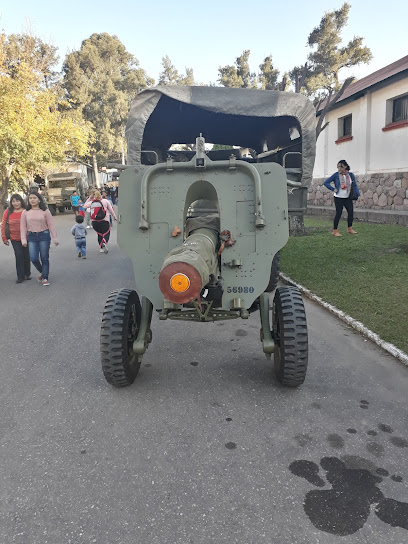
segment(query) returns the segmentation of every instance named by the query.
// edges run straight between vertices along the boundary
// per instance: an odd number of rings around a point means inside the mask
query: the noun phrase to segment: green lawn
[[[322,298],[361,322],[382,338],[408,353],[408,228],[399,226],[383,225],[356,222],[353,226],[358,235],[349,235],[343,218],[338,229],[343,236],[339,239],[332,236],[332,220],[317,218],[305,218],[307,236],[291,237],[286,245],[281,251],[281,271]]]

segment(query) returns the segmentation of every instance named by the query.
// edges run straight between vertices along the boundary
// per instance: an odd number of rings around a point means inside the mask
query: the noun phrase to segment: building
[[[313,181],[308,193],[308,204],[316,206],[332,206],[332,193],[322,186],[323,181],[336,171],[337,162],[341,159],[347,160],[356,176],[362,196],[356,203],[357,207],[374,210],[408,211],[408,56],[395,62],[350,85],[331,111],[326,116],[329,125],[320,135],[317,141],[315,165],[313,175]]]

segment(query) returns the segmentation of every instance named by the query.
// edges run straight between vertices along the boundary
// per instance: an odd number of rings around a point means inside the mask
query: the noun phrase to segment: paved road
[[[1,444],[0,543],[41,544],[202,544],[385,543],[402,544],[408,542],[408,416],[407,409],[408,369],[312,303],[306,303],[310,342],[310,363],[306,383],[296,391],[283,388],[274,380],[271,363],[264,357],[259,340],[259,317],[255,313],[246,321],[202,324],[153,321],[153,341],[143,360],[141,371],[133,387],[117,390],[106,384],[101,373],[98,350],[100,318],[109,291],[119,287],[135,287],[130,261],[117,248],[114,234],[109,255],[98,254],[93,231],[89,236],[87,261],[77,261],[70,231],[71,215],[55,217],[62,244],[51,250],[51,287],[44,288],[34,280],[16,286],[12,249],[0,246]]]

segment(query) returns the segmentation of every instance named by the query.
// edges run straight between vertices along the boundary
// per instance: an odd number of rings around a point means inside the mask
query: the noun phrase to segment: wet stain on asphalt
[[[300,447],[304,447],[313,440],[312,439],[309,434],[301,434],[294,437],[296,441]]]
[[[345,536],[354,534],[364,526],[372,512],[385,523],[393,527],[408,529],[408,503],[385,497],[378,485],[386,478],[396,483],[402,483],[403,477],[398,474],[392,474],[385,468],[377,466],[373,461],[357,455],[344,455],[340,457],[323,457],[320,461],[320,466],[315,462],[303,459],[293,461],[289,466],[289,470],[295,475],[304,479],[316,487],[324,487],[327,483],[331,485],[331,489],[319,490],[312,490],[306,493],[303,505],[305,513],[316,528],[327,533],[339,536]],[[366,444],[366,449],[374,456],[378,458],[384,455],[384,447],[377,442],[371,441]],[[326,437],[330,446],[339,449],[343,448],[345,442],[339,434],[330,434]],[[392,436],[388,440],[396,447],[401,448],[408,447],[408,439]],[[377,428],[384,433],[392,433],[393,429],[387,424],[379,423]],[[303,437],[311,438],[307,435],[298,435],[294,437],[300,446],[306,445]],[[361,399],[360,408],[368,408],[369,402]],[[348,427],[347,432],[352,435],[357,434],[358,430]],[[366,435],[377,436],[377,431],[369,430]],[[321,467],[326,473],[326,480],[319,473]]]
[[[190,365],[195,367],[198,366],[199,363],[195,361],[191,362],[190,361]]]
[[[381,457],[384,453],[384,448],[382,445],[375,442],[369,442],[366,446],[367,451],[373,455],[377,457]]]
[[[323,479],[319,476],[319,467],[313,462],[305,460],[298,460],[291,463],[290,468],[291,472],[297,476],[305,478],[308,482],[317,487],[324,487],[325,483]]]
[[[381,423],[377,425],[379,426],[378,427],[382,432],[387,433],[392,433],[393,431],[393,430],[390,426],[386,424]]]
[[[327,440],[331,447],[336,449],[340,449],[344,447],[344,440],[340,435],[336,434],[332,434],[328,435]]]
[[[362,528],[368,519],[372,508],[379,519],[392,526],[408,529],[408,503],[402,502],[387,498],[377,486],[383,479],[379,476],[375,475],[365,468],[347,468],[345,463],[337,457],[323,457],[320,462],[320,466],[326,473],[327,482],[331,484],[332,488],[328,490],[312,490],[307,493],[304,502],[304,511],[315,527],[322,531],[339,536],[345,536],[353,534]],[[311,461],[297,460],[290,464],[289,468],[292,473],[303,478],[316,487],[322,487],[326,484],[319,474],[319,466]]]
[[[225,444],[225,447],[230,450],[232,450],[237,448],[237,444],[233,442],[229,442]]]
[[[402,482],[403,480],[403,478],[401,476],[397,475],[393,475],[392,474],[391,479],[394,481],[398,483]]]
[[[238,329],[235,331],[235,335],[238,336],[247,336],[248,334],[248,332],[246,330],[242,329]]]
[[[399,448],[404,448],[408,447],[408,441],[403,438],[397,437],[396,438],[395,436],[390,438],[390,442],[395,446]]]
[[[314,402],[310,405],[314,408],[317,409],[319,409],[319,411],[322,407],[320,403]]]

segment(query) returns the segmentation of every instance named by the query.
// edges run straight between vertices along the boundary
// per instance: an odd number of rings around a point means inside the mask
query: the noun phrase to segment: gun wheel
[[[297,288],[293,287],[278,287],[275,293],[273,305],[273,336],[275,341],[274,364],[275,373],[279,382],[286,386],[292,387],[296,387],[300,385],[304,382],[306,375],[308,360],[308,335],[305,310],[301,294]]]
[[[142,356],[133,353],[133,343],[139,332],[141,316],[141,307],[139,298],[135,290],[121,289],[111,293],[107,300],[103,313],[100,337],[100,346],[102,369],[106,381],[116,387],[123,387],[131,385],[134,381],[140,368]]]

